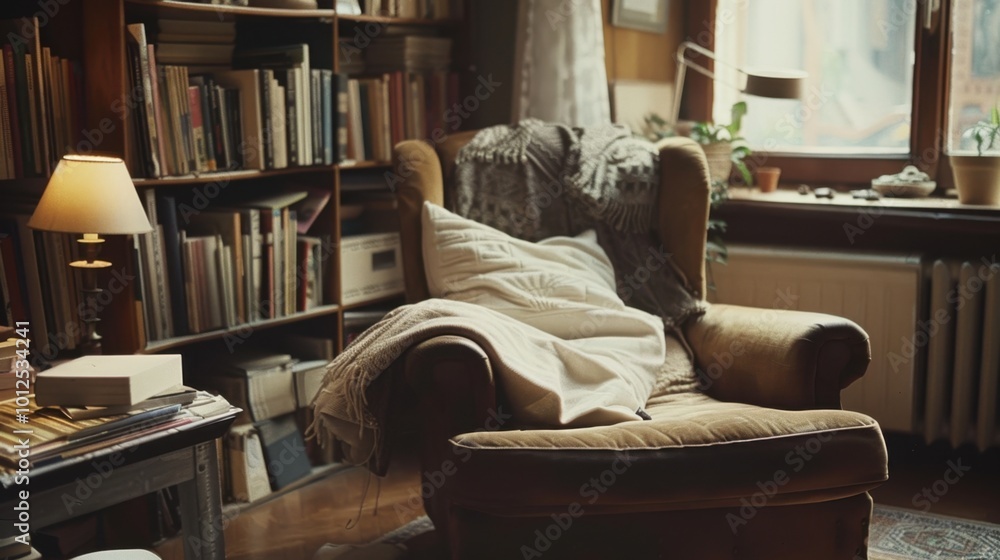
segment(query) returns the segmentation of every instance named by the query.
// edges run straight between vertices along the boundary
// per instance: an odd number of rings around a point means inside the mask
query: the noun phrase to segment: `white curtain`
[[[610,122],[610,108],[605,61],[601,0],[519,0],[518,31],[515,56],[513,114],[514,122],[528,117],[575,126],[591,126]]]

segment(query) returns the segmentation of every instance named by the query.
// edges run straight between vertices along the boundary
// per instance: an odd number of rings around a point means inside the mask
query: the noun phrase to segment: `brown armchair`
[[[885,445],[877,422],[863,415],[840,410],[840,391],[863,374],[871,357],[866,333],[847,319],[818,314],[712,305],[704,316],[685,327],[686,338],[696,358],[693,364],[679,342],[669,338],[668,357],[674,368],[700,371],[702,392],[653,395],[645,409],[654,419],[593,428],[557,430],[518,430],[506,423],[504,396],[484,352],[472,342],[458,337],[436,337],[408,351],[402,373],[417,397],[425,507],[454,558],[522,558],[845,559],[864,558],[872,501],[867,491],[888,479]],[[662,142],[658,229],[667,250],[704,298],[708,176],[703,151],[690,140],[673,139]],[[428,298],[421,252],[421,208],[425,199],[445,206],[457,152],[473,136],[472,132],[453,135],[435,147],[416,141],[401,142],[394,152],[408,300]]]

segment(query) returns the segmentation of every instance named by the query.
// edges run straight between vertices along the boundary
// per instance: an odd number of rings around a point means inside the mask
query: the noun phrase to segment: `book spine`
[[[174,334],[178,336],[190,334],[187,306],[187,295],[185,285],[185,275],[177,213],[177,206],[175,196],[165,196],[160,199],[158,206],[160,220],[163,230],[163,242],[165,249],[165,257],[171,290],[170,297],[170,304],[173,316]]]
[[[195,159],[195,168],[200,171],[209,171],[206,147],[206,142],[202,110],[201,91],[198,86],[190,86],[187,88],[188,100],[188,109],[190,113],[190,121]]]
[[[273,141],[272,137],[275,132],[272,125],[273,121],[271,117],[271,95],[270,80],[273,79],[273,71],[266,69],[259,70],[259,86],[261,102],[261,121],[263,129],[263,137],[261,142],[264,154],[264,169],[274,169],[274,156]]]
[[[312,163],[318,165],[323,164],[324,158],[324,147],[323,140],[324,132],[322,112],[322,72],[319,70],[311,70],[311,111],[312,149]]]
[[[34,174],[39,175],[43,174],[43,163],[41,151],[41,130],[39,125],[40,119],[39,112],[40,108],[36,100],[37,96],[36,83],[38,78],[35,74],[35,66],[32,55],[28,54],[26,57],[26,68],[30,125],[32,132],[32,150],[34,165]]]
[[[5,63],[4,57],[0,55],[0,178],[7,179],[11,179],[15,178],[15,171],[13,165],[13,150],[11,132],[11,121],[8,98]]]
[[[297,88],[297,69],[290,68],[285,71],[286,75],[285,83],[286,91],[286,108],[285,106],[287,141],[289,165],[305,165],[301,152],[301,146],[299,145],[298,108],[298,101],[297,97],[300,93]]]
[[[6,75],[6,87],[8,95],[8,113],[10,117],[11,129],[11,136],[13,151],[14,176],[18,178],[24,177],[24,162],[22,153],[21,130],[17,90],[17,81],[13,47],[6,43],[3,47]]]
[[[26,57],[26,52],[23,46],[13,49],[14,66],[16,75],[16,91],[22,160],[22,177],[34,172],[35,167],[34,162],[33,143],[32,139],[34,135],[31,124]]]
[[[215,152],[214,125],[214,114],[211,109],[211,97],[209,94],[209,88],[207,84],[201,84],[199,87],[199,99],[201,103],[200,107],[203,126],[204,144],[204,148],[207,171],[213,171],[217,170],[217,162]]]
[[[164,111],[160,87],[161,79],[158,66],[156,62],[154,45],[147,45],[147,54],[150,94],[150,101],[147,105],[147,111],[152,114],[157,135],[154,146],[158,156],[160,176],[169,174],[168,169],[168,149],[167,128],[165,124]]]
[[[227,100],[227,108],[229,113],[227,122],[231,128],[230,133],[231,139],[229,157],[231,164],[231,168],[236,169],[245,168],[246,162],[243,156],[243,149],[249,147],[244,138],[242,107],[240,97],[240,92],[235,89],[225,89],[225,93]]]
[[[334,107],[333,74],[332,70],[322,70],[321,81],[322,115],[323,143],[323,164],[331,165],[340,161],[339,115],[333,112]]]

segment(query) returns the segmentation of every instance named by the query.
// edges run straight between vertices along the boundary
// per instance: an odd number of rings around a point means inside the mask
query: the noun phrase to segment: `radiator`
[[[923,435],[929,443],[945,437],[955,446],[972,442],[982,449],[1000,443],[997,412],[1000,377],[1000,273],[1000,267],[986,259],[980,263],[936,260],[929,262],[913,254],[862,254],[847,252],[816,252],[749,246],[729,246],[729,264],[710,267],[715,288],[710,294],[711,301],[773,309],[793,309],[828,313],[848,318],[860,324],[870,335],[873,359],[865,376],[842,392],[843,408],[871,415],[887,430]],[[762,320],[780,317],[780,313],[762,313]]]

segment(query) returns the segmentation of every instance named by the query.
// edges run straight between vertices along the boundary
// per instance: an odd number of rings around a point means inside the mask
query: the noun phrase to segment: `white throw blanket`
[[[424,209],[424,258],[433,299],[396,309],[360,337],[331,363],[323,387],[315,400],[316,420],[313,427],[322,442],[336,437],[350,462],[366,463],[383,440],[384,421],[367,409],[365,391],[369,384],[413,345],[440,335],[459,335],[473,340],[485,350],[518,424],[539,427],[578,427],[609,424],[640,419],[636,412],[645,405],[666,355],[662,319],[623,304],[615,292],[613,271],[592,230],[574,238],[556,237],[537,243],[522,241],[429,204]]]

